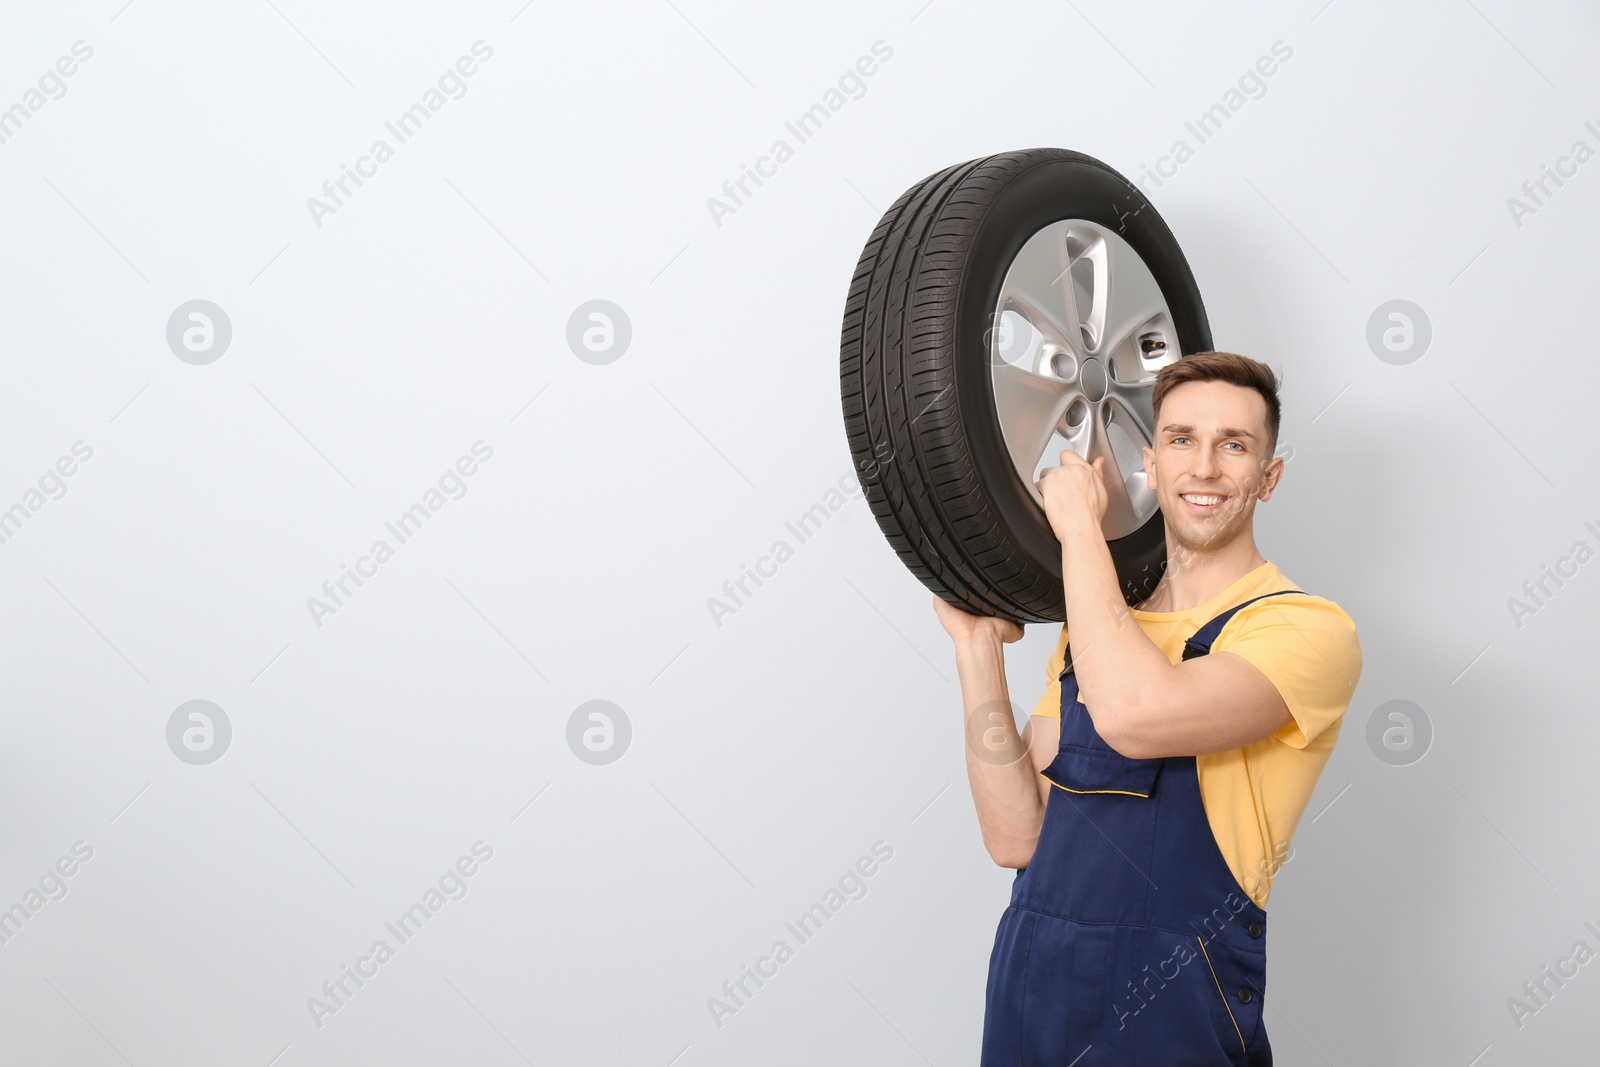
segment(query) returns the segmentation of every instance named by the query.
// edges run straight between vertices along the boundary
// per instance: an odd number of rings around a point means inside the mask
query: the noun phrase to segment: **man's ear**
[[[1269,500],[1282,476],[1284,468],[1284,459],[1280,456],[1276,456],[1264,467],[1262,486],[1257,495],[1260,501],[1264,502]]]
[[[1153,491],[1157,488],[1154,462],[1155,458],[1154,453],[1150,447],[1144,446],[1141,450],[1145,475],[1146,473],[1147,488]]]

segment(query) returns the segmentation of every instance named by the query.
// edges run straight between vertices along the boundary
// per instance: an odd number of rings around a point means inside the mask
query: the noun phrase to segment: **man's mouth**
[[[1187,494],[1180,494],[1180,498],[1188,505],[1188,509],[1197,514],[1210,514],[1214,512],[1227,500],[1226,496],[1211,494]]]

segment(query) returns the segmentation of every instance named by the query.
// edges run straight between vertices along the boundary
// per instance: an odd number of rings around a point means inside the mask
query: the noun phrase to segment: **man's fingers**
[[[1104,456],[1097,456],[1092,463],[1086,460],[1073,450],[1065,449],[1060,454],[1058,465],[1063,468],[1074,464],[1081,464],[1092,467],[1097,470],[1104,470]]]

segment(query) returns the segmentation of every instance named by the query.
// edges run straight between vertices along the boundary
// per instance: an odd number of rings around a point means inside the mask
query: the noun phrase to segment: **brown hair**
[[[1162,401],[1172,389],[1182,384],[1198,381],[1222,381],[1254,390],[1262,396],[1266,404],[1269,447],[1265,460],[1269,461],[1276,450],[1282,408],[1278,395],[1279,380],[1272,369],[1264,363],[1236,353],[1210,351],[1195,354],[1163,367],[1157,376],[1152,399],[1153,410],[1158,417]]]

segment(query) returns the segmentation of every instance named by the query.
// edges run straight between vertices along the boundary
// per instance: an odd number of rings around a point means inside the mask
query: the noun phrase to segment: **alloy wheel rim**
[[[1061,449],[1069,448],[1088,462],[1104,455],[1108,506],[1101,529],[1109,541],[1136,532],[1160,507],[1155,493],[1147,487],[1141,447],[1156,447],[1152,399],[1156,373],[1182,356],[1168,305],[1150,269],[1129,243],[1114,231],[1088,220],[1068,219],[1047,224],[1026,241],[1009,266],[1001,286],[987,338],[996,411],[1007,450],[1017,474],[1041,508],[1044,502],[1037,483],[1042,469],[1057,465]]]

